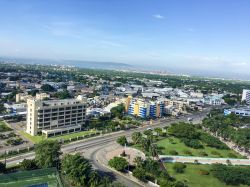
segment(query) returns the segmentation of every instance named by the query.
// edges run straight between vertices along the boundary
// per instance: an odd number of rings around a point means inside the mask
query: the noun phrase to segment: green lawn
[[[52,140],[61,140],[59,139],[69,140],[71,137],[71,139],[88,135],[94,134],[99,131],[93,130],[89,130],[91,131],[83,131],[75,133],[68,134],[60,136],[53,137],[47,138],[47,139]],[[21,131],[20,134],[21,134],[25,137],[30,140],[34,143],[39,143],[41,141],[46,139],[46,138],[46,137],[41,135],[37,136],[32,136],[27,133],[23,131]]]
[[[173,137],[169,137],[171,138],[166,138],[157,142],[157,144],[161,149],[162,147],[162,154],[171,155],[171,151],[174,150],[178,152],[178,155],[187,156],[192,156],[211,157],[223,157],[225,158],[232,157],[229,153],[233,154],[239,158],[243,158],[243,157],[234,151],[229,149],[230,150],[221,150],[214,148],[213,148],[206,146],[205,145],[203,149],[196,149],[188,147],[178,139]],[[192,154],[193,155],[188,154],[187,151],[191,152]],[[208,154],[206,155],[208,156],[203,155],[201,152]],[[218,153],[218,154],[213,153],[214,151]],[[172,139],[172,141],[169,140]]]
[[[198,164],[200,165],[194,164],[186,164],[187,166],[184,173],[180,174],[175,172],[173,169],[173,163],[167,163],[166,165],[165,163],[168,173],[169,171],[169,174],[178,180],[182,181],[186,181],[187,186],[192,187],[235,187],[235,186],[230,185],[226,185],[226,184],[218,180],[217,178],[213,177],[211,173],[208,175],[201,175],[199,172],[199,170],[204,170],[209,171],[211,167],[210,165],[204,165]],[[248,187],[245,185],[240,185],[236,187],[246,187]]]

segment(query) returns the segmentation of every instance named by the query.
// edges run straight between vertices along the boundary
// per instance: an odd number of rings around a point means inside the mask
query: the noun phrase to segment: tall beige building
[[[33,136],[39,133],[45,134],[48,137],[52,136],[65,134],[80,131],[85,123],[86,111],[86,101],[83,97],[79,96],[75,99],[53,100],[49,100],[45,101],[34,99],[27,99],[27,121],[26,132]]]

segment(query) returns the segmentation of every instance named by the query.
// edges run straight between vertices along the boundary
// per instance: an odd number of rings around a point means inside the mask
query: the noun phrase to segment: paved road
[[[204,111],[197,114],[185,116],[183,116],[178,119],[174,118],[160,119],[156,121],[151,125],[125,131],[121,131],[96,137],[90,138],[85,140],[81,140],[76,142],[73,142],[69,144],[63,145],[61,149],[63,153],[82,152],[87,152],[91,153],[90,157],[89,157],[92,161],[93,165],[95,168],[100,170],[106,172],[105,168],[95,161],[94,156],[95,158],[96,152],[91,152],[90,149],[94,149],[98,150],[98,148],[103,147],[113,142],[114,143],[119,136],[125,135],[126,137],[130,137],[133,132],[141,132],[145,131],[149,127],[153,129],[158,127],[162,127],[167,126],[174,122],[187,121],[188,116],[189,117],[193,118],[195,122],[198,122],[207,114],[208,110],[204,110]],[[25,159],[32,159],[36,156],[34,152],[31,152],[26,154],[14,157],[7,159],[7,163],[6,161],[7,166],[9,166],[17,164],[20,162]],[[123,182],[130,187],[135,186],[136,186],[134,183],[123,177],[116,174],[115,175],[115,176],[118,180]]]

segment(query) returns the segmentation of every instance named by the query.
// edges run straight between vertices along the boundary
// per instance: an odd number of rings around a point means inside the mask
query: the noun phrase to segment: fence
[[[0,187],[2,183],[3,185],[4,183],[7,187],[8,185],[8,183],[14,184],[20,182],[24,183],[25,185],[26,180],[28,181],[29,185],[32,183],[32,179],[45,177],[49,177],[53,179],[56,186],[57,187],[63,187],[62,183],[60,179],[59,174],[56,169],[57,168],[47,168],[45,169],[41,169],[26,171],[21,171],[14,173],[0,175]],[[37,182],[38,181],[34,180],[33,184],[37,184]],[[47,182],[46,178],[43,182]],[[51,177],[52,176],[54,176],[54,178]]]

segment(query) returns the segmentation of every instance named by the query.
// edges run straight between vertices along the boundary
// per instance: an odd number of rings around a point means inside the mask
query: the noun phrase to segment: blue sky
[[[39,0],[0,0],[0,56],[7,56],[54,59],[69,59],[118,62],[169,68],[190,69],[194,71],[223,71],[247,74],[250,68],[250,0],[244,0]]]

